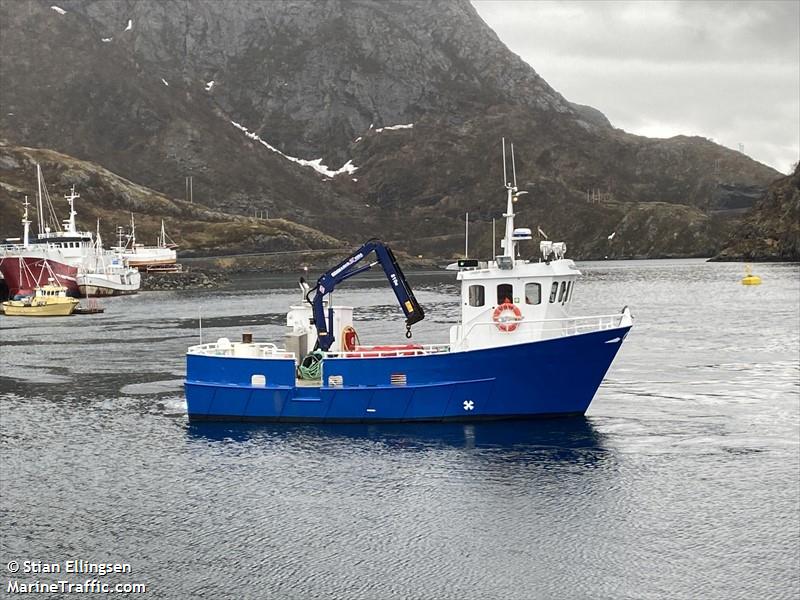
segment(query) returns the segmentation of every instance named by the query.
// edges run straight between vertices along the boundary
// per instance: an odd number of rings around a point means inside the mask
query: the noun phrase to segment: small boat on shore
[[[14,300],[10,300],[2,303],[4,313],[8,316],[42,317],[53,316],[69,316],[73,313],[79,302],[78,300],[67,295],[68,290],[64,285],[48,284],[41,287],[36,288],[33,295]]]
[[[154,247],[137,242],[134,216],[131,213],[131,222],[130,231],[127,235],[123,235],[122,228],[118,228],[119,237],[117,246],[112,249],[130,266],[141,271],[155,270],[165,272],[180,272],[180,266],[177,262],[176,244],[170,240],[166,233],[164,221],[161,221],[161,229]]]

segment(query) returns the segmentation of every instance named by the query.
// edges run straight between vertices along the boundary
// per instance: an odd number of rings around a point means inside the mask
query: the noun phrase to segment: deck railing
[[[192,346],[188,348],[187,353],[195,355],[252,358],[295,359],[295,354],[284,349],[278,348],[275,344],[258,342],[248,343],[231,342],[224,338],[215,342]]]
[[[503,335],[523,334],[527,333],[538,339],[547,339],[613,329],[622,326],[624,317],[630,319],[630,313],[623,309],[623,312],[612,314],[537,320],[529,319],[512,320],[501,323],[492,321],[475,323],[471,324],[462,338],[466,338],[472,335],[474,331],[499,331],[497,326],[501,325],[513,327],[513,331],[502,332]]]
[[[444,353],[448,352],[450,348],[449,344],[426,344],[428,345],[411,346],[383,347],[372,348],[368,347],[358,348],[351,350],[326,353],[326,358],[373,358],[417,356],[424,355]]]
[[[497,329],[498,324],[492,321],[488,322],[473,323],[460,339],[465,342],[475,331],[479,339],[494,338],[494,334],[501,335],[511,344],[526,339],[532,340],[547,339],[614,329],[631,322],[630,312],[626,309],[621,312],[613,314],[538,320],[525,319],[505,322],[504,325],[516,325],[513,331],[501,332]],[[296,359],[295,354],[273,344],[260,342],[248,343],[231,342],[224,337],[215,342],[191,346],[186,353],[195,355],[274,359]],[[406,357],[445,353],[451,351],[451,344],[410,345],[362,347],[351,350],[325,353],[325,359]],[[465,349],[464,344],[456,344],[452,349]],[[487,332],[486,336],[480,335],[483,329]]]

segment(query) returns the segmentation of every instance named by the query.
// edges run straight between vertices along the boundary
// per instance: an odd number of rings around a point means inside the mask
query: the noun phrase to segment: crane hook
[[[412,337],[411,326],[409,325],[408,324],[406,328],[406,332],[405,336],[407,339],[411,339]]]

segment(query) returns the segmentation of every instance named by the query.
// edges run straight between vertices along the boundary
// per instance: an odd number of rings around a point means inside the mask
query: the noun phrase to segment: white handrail
[[[325,354],[325,359],[358,358],[377,358],[407,356],[416,356],[449,352],[450,348],[449,344],[430,344],[415,348],[399,347],[395,349],[379,350],[364,348],[353,350],[345,350]]]
[[[625,313],[623,312],[611,314],[574,317],[569,317],[553,319],[522,319],[503,322],[507,325],[516,325],[518,331],[521,326],[554,323],[569,324],[566,330],[573,329],[576,333],[581,329],[597,330],[610,329],[620,325]],[[499,324],[491,320],[482,322],[472,323],[462,338],[467,338],[476,327],[495,327]],[[559,331],[565,333],[565,328],[563,327],[543,328],[537,331],[544,332]],[[584,321],[587,324],[577,323],[574,322]],[[618,320],[619,324],[613,323]]]
[[[220,346],[218,342],[213,342],[191,346],[187,350],[187,354],[214,356],[226,356],[239,358],[290,359],[296,359],[295,353],[278,348],[275,344],[263,342],[243,343],[231,343],[230,345]],[[255,355],[247,354],[242,354],[238,355],[235,353],[237,349],[241,350],[256,349]]]

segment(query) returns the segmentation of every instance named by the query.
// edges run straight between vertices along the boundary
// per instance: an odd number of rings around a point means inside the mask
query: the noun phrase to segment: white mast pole
[[[30,204],[28,200],[28,196],[26,194],[24,204],[24,213],[22,222],[24,231],[23,236],[23,245],[26,250],[29,246],[29,234],[31,221],[29,219],[28,211],[28,207]]]
[[[507,209],[503,216],[506,220],[505,234],[503,242],[503,255],[512,259],[512,265],[514,257],[512,240],[514,227],[513,195],[517,190],[516,186],[505,180],[504,184],[507,190]],[[504,177],[507,177],[507,172],[505,158],[505,145],[503,140],[504,172]],[[513,161],[513,144],[512,146],[512,163]],[[515,167],[512,167],[515,172]]]
[[[36,164],[37,170],[37,207],[38,223],[39,235],[44,234],[45,230],[43,213],[42,192],[42,182],[41,167],[39,163]]]
[[[506,188],[508,184],[506,168],[506,161],[505,144],[504,137],[500,139],[502,139],[502,152],[503,164],[504,182],[504,186],[506,186]]]
[[[511,145],[512,171],[513,173],[513,184],[516,189],[517,186],[516,171],[515,166],[514,149],[513,142]]]
[[[68,227],[67,231],[73,234],[77,232],[77,229],[75,217],[77,213],[74,209],[74,200],[81,196],[75,193],[75,187],[73,184],[70,195],[65,195],[65,198],[68,202],[70,206],[70,214],[68,223]]]
[[[100,231],[100,220],[101,219],[97,218],[96,227],[95,253],[99,256],[102,252],[102,241]]]
[[[468,258],[469,236],[469,222],[468,218],[470,213],[466,212],[465,219],[465,258]]]

